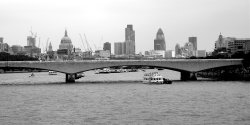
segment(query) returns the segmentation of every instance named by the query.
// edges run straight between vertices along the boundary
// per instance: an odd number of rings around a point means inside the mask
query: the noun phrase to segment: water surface
[[[172,85],[150,85],[139,82],[115,82],[115,81],[128,79],[136,81],[141,79],[143,72],[133,73],[128,73],[109,75],[107,74],[97,75],[92,72],[86,72],[86,77],[78,80],[76,84],[62,84],[65,80],[65,74],[59,74],[56,76],[50,76],[46,73],[35,73],[35,78],[28,78],[29,73],[4,74],[0,74],[0,124],[9,125],[46,124],[68,125],[75,124],[100,124],[104,125],[117,124],[172,124],[176,125],[181,124],[188,124],[193,125],[197,124],[226,125],[246,125],[250,123],[250,84],[247,82],[223,82],[207,81],[185,82],[179,82],[175,81]],[[179,79],[179,73],[162,70],[163,75],[172,79]],[[91,83],[93,79],[100,82]],[[108,82],[109,80],[114,82]]]

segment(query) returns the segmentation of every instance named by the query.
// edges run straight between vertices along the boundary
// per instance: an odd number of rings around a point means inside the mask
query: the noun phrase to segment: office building
[[[250,40],[249,40],[245,42],[245,54],[249,53],[250,51]]]
[[[125,53],[123,54],[130,55],[135,55],[135,31],[133,29],[133,25],[127,25],[127,27],[125,29],[125,44],[123,48],[125,49]]]
[[[36,45],[36,37],[32,36],[27,36],[27,46],[35,47]]]
[[[125,43],[121,42],[115,42],[114,45],[114,54],[117,55],[123,55],[123,44]]]
[[[9,45],[6,43],[0,43],[0,52],[9,52]]]
[[[150,52],[150,56],[154,57],[155,58],[159,58],[157,59],[161,58],[165,58],[165,54],[166,54],[165,50],[151,50]]]
[[[95,57],[98,58],[110,58],[111,55],[109,50],[96,50],[95,53]]]
[[[0,38],[0,43],[3,43],[3,39],[5,38],[1,37]]]
[[[18,55],[23,53],[24,49],[22,46],[18,45],[12,45],[11,48],[14,55]]]
[[[165,58],[174,58],[176,54],[174,50],[167,50],[165,53]]]
[[[196,53],[197,57],[206,57],[206,50],[197,50],[197,55]]]
[[[175,49],[175,57],[180,57],[182,53],[181,52],[181,48],[179,44],[176,44]]]
[[[240,52],[238,53],[246,53],[250,50],[246,50],[250,48],[249,47],[250,38],[234,38],[232,41],[228,42],[228,52],[232,54]]]
[[[149,51],[145,51],[144,55],[147,56],[151,55],[150,54],[150,52]]]
[[[111,54],[111,43],[107,42],[105,42],[103,46],[103,50],[106,50],[104,51],[109,50]]]
[[[165,52],[166,48],[165,39],[164,34],[161,28],[159,28],[157,33],[156,36],[155,40],[154,41],[154,50],[164,50]]]
[[[196,51],[197,51],[197,37],[189,37],[189,42],[193,44],[193,50]]]

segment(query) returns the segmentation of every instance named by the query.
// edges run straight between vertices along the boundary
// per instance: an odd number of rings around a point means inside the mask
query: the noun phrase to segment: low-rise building
[[[245,54],[250,52],[250,40],[249,40],[245,42]]]
[[[20,53],[24,53],[24,47],[23,47],[19,45],[12,45],[11,48],[12,50],[14,55],[19,55]]]
[[[165,58],[175,58],[175,51],[173,50],[167,50],[165,53]]]
[[[247,49],[248,49],[248,45],[250,40],[250,38],[234,38],[234,40],[229,42],[228,45],[228,52],[232,54],[240,52],[238,53],[246,53]]]
[[[155,58],[165,58],[165,50],[151,50],[150,52],[150,56],[153,56]]]
[[[206,50],[197,50],[197,57],[206,57]]]
[[[95,58],[110,58],[111,55],[109,50],[96,50],[95,53]]]

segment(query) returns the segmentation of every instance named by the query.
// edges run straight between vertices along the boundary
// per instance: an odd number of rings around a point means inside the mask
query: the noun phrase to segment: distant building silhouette
[[[60,42],[59,48],[60,50],[65,49],[66,49],[70,52],[72,52],[73,48],[73,46],[70,38],[68,37],[67,30],[65,30],[65,34],[63,38],[61,40],[61,44]]]
[[[125,42],[118,42],[114,43],[114,54],[117,55],[135,55],[135,31],[133,29],[133,25],[127,25],[127,27],[125,29]]]
[[[193,47],[194,51],[197,51],[197,37],[189,37],[189,42],[193,44]]]
[[[23,53],[24,49],[22,46],[18,45],[12,45],[11,48],[13,52],[14,55],[22,55],[24,52]]]
[[[109,42],[105,42],[103,46],[103,49],[104,51],[109,50],[111,54],[111,43]]]
[[[127,27],[125,29],[125,46],[124,44],[125,53],[123,54],[130,55],[135,55],[135,31],[133,29],[133,25],[127,25]]]
[[[5,38],[1,37],[0,38],[0,52],[9,52],[9,45],[8,44],[3,42],[3,39]]]
[[[232,37],[223,37],[223,34],[222,36],[221,32],[218,38],[215,42],[215,50],[222,49],[224,48],[225,52],[227,50],[229,46],[228,47],[229,42],[233,42],[234,40],[234,38]]]
[[[0,37],[0,43],[3,43],[3,37]]]
[[[241,53],[248,53],[250,50],[250,38],[234,38],[233,40],[228,42],[228,49],[227,49],[230,54]]]
[[[73,45],[70,38],[68,37],[67,30],[65,30],[65,34],[63,38],[61,40],[61,44],[60,42],[59,49],[57,51],[58,57],[62,59],[69,59],[71,54],[73,50]]]
[[[157,33],[156,36],[155,40],[154,41],[154,50],[164,50],[165,52],[166,48],[165,39],[164,34],[161,28],[159,28]]]
[[[123,51],[123,46],[124,42],[115,42],[114,45],[114,54],[117,55],[123,55],[124,54]]]
[[[182,52],[180,45],[177,43],[175,47],[175,57],[181,57],[182,53],[181,50]]]
[[[24,46],[24,51],[27,55],[32,57],[36,57],[40,56],[41,52],[41,49],[37,47],[36,46],[36,35],[32,35],[34,34],[32,32],[31,36],[27,36],[27,46]]]
[[[27,46],[30,46],[35,47],[36,45],[36,37],[31,36],[27,36]]]
[[[48,51],[53,51],[52,45],[51,42],[49,44]]]

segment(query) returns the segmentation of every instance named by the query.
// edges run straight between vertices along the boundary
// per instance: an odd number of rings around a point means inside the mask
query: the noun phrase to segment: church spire
[[[68,37],[67,33],[67,29],[65,29],[65,37]]]
[[[49,47],[48,51],[53,51],[51,41],[49,44]]]

